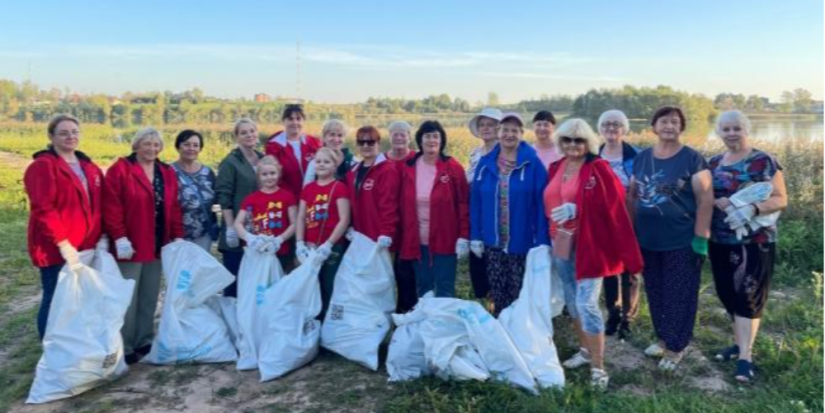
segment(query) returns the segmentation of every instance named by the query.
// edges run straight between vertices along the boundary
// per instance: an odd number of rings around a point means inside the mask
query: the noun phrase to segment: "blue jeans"
[[[244,254],[242,249],[241,251],[226,251],[222,252],[223,256],[223,265],[230,273],[236,276],[236,280],[224,289],[224,296],[237,297],[237,277],[242,259]]]
[[[416,287],[419,298],[429,291],[434,290],[436,297],[455,297],[455,278],[457,259],[455,254],[444,255],[438,254],[430,255],[428,246],[421,246],[421,258],[413,263],[416,281]]]
[[[43,291],[42,298],[37,318],[37,326],[40,339],[42,341],[44,336],[48,319],[51,304],[58,280],[59,273],[63,266],[63,264],[59,264],[51,266],[39,268],[41,276],[41,280]]]
[[[568,311],[573,318],[580,321],[583,331],[592,335],[597,335],[604,332],[604,319],[599,304],[599,299],[603,278],[587,278],[576,281],[575,266],[575,251],[568,260],[553,257],[553,266],[562,281],[565,301]]]

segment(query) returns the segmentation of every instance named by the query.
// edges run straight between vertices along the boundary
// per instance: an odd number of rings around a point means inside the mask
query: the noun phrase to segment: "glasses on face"
[[[603,122],[600,126],[604,129],[619,129],[624,127],[623,123],[616,121],[612,121],[614,122]]]
[[[376,140],[368,139],[357,139],[356,142],[358,146],[366,146],[371,147],[375,146],[377,142]]]
[[[561,141],[562,144],[566,144],[585,145],[587,142],[587,140],[583,138],[578,137],[574,138],[570,137],[561,137],[560,141]]]

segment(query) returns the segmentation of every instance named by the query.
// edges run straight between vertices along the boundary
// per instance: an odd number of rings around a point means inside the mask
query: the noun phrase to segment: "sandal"
[[[659,362],[658,366],[659,370],[671,372],[676,370],[683,357],[684,352],[677,352],[666,351],[661,361]]]
[[[754,380],[754,375],[753,366],[752,362],[745,360],[737,360],[737,367],[735,375],[735,379],[740,382],[744,383],[748,383]]]
[[[734,345],[723,350],[716,354],[713,358],[717,361],[724,362],[733,360],[738,359],[740,352],[739,346],[735,344]]]

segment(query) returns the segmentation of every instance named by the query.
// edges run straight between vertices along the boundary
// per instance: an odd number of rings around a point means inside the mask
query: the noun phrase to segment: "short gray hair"
[[[629,121],[626,115],[622,110],[613,109],[603,112],[598,119],[597,128],[601,134],[602,123],[609,120],[616,120],[620,122],[623,126],[626,134],[630,132],[630,126]]]
[[[257,124],[252,120],[248,118],[240,118],[234,123],[234,127],[233,129],[235,137],[237,137],[239,132],[240,127],[245,124],[248,124],[253,126],[257,131]]]
[[[160,150],[162,151],[164,147],[164,142],[161,133],[156,129],[152,127],[148,127],[140,130],[136,133],[132,140],[131,147],[134,152],[144,140],[157,139],[160,143]]]
[[[584,138],[587,142],[587,146],[590,153],[595,155],[598,154],[599,146],[599,139],[593,130],[585,120],[578,118],[573,118],[565,121],[556,129],[553,136],[553,140],[557,148],[562,148],[560,141],[562,137],[577,138]]]
[[[747,135],[750,135],[751,127],[751,122],[745,114],[738,110],[730,110],[721,113],[717,118],[715,128],[716,133],[721,136],[721,127],[722,123],[730,122],[737,123],[740,125]]]
[[[348,126],[340,119],[329,119],[323,124],[322,129],[321,137],[323,138],[328,133],[334,129],[339,128],[341,129],[344,135],[348,134],[349,130]]]
[[[388,127],[388,132],[391,133],[396,130],[404,132],[411,134],[412,126],[407,122],[402,120],[398,120],[391,123]]]

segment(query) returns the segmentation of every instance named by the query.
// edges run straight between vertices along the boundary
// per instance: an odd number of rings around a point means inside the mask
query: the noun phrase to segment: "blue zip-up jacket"
[[[633,170],[634,160],[640,151],[638,148],[626,142],[622,141],[622,164],[625,174],[629,178],[633,176]],[[599,149],[599,155],[601,155],[606,145],[602,144]]]
[[[541,244],[550,245],[548,223],[544,210],[543,194],[547,179],[547,172],[544,168],[534,149],[522,140],[517,150],[517,160],[515,168],[510,175],[509,193],[510,238],[507,245],[499,245],[499,178],[498,157],[501,149],[498,145],[489,153],[480,159],[471,185],[471,240],[482,240],[486,246],[502,248],[509,254],[525,254],[532,248]]]

